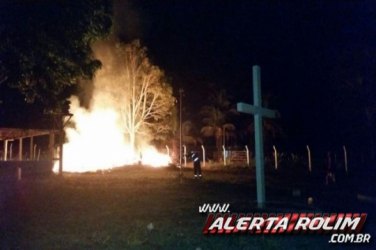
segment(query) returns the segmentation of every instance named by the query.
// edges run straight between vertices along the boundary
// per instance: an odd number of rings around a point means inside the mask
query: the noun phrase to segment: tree
[[[213,137],[215,140],[215,145],[219,151],[221,147],[224,130],[226,130],[229,136],[235,129],[235,127],[232,123],[228,122],[228,118],[230,114],[237,114],[236,110],[232,109],[226,90],[222,89],[213,92],[209,97],[209,104],[202,107],[200,113],[203,117],[202,121],[204,125],[201,130],[201,134],[205,137]]]
[[[148,135],[152,130],[157,135],[165,134],[171,132],[172,127],[170,126],[175,99],[172,94],[172,87],[166,81],[164,73],[160,68],[152,64],[147,56],[147,49],[141,46],[139,39],[129,44],[119,44],[117,47],[117,55],[121,60],[119,84],[122,88],[121,92],[117,95],[121,103],[120,110],[122,117],[123,125],[125,132],[129,137],[130,145],[135,149],[138,136]]]
[[[375,64],[376,50],[373,46],[364,45],[346,48],[336,62],[335,69],[335,73],[331,82],[331,87],[328,91],[333,109],[331,113],[331,117],[333,124],[335,121],[334,132],[337,137],[341,139],[346,146],[352,147],[357,154],[362,155],[361,160],[370,160],[372,163],[376,158],[376,133],[375,129],[376,119],[376,101],[374,95],[376,88]]]
[[[0,49],[0,82],[5,83],[9,86],[17,89],[24,95],[27,102],[33,102],[37,100],[43,103],[45,107],[56,110],[62,109],[65,101],[71,94],[80,79],[91,79],[94,73],[101,65],[99,61],[94,58],[90,45],[96,40],[103,37],[109,33],[112,22],[111,17],[110,0],[53,1],[32,1],[22,0],[20,1],[8,1],[2,4],[0,11],[1,18],[0,31],[1,42]]]
[[[199,143],[203,144],[201,138],[197,137],[195,131],[196,131],[194,123],[190,120],[187,120],[182,123],[182,142],[187,145],[195,146]]]

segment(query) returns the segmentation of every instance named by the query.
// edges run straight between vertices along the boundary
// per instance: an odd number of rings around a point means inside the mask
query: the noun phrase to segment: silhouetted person
[[[193,162],[194,172],[194,177],[196,178],[200,178],[202,177],[201,168],[200,158],[197,152],[192,151],[191,153],[191,157]]]

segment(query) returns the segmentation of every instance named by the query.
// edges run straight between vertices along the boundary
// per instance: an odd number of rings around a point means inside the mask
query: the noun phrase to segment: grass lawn
[[[19,182],[3,179],[1,192],[2,202],[0,221],[2,248],[37,249],[332,249],[336,247],[328,243],[329,235],[284,235],[280,236],[260,235],[224,235],[206,236],[201,233],[207,215],[198,213],[198,206],[204,203],[230,203],[230,212],[256,212],[254,171],[248,168],[204,171],[204,180],[193,180],[191,169],[184,169],[183,178],[179,178],[179,171],[173,168],[157,169],[137,166],[116,169],[106,173],[66,174],[62,178],[55,176],[47,178],[26,178]],[[267,172],[267,198],[269,202],[264,212],[301,212],[305,211],[326,212],[365,212],[358,209],[372,210],[373,204],[352,204],[353,193],[343,192],[345,196],[338,196],[338,189],[326,191],[324,186],[316,183],[309,185],[303,180],[286,173],[277,174]],[[314,203],[311,207],[307,205],[307,196],[314,196]],[[301,189],[301,195],[292,197],[292,189]],[[375,223],[371,213],[369,223]],[[347,245],[349,250],[355,245]],[[347,187],[343,185],[337,188],[342,189]],[[336,249],[343,249],[343,244]],[[319,195],[320,191],[326,194]]]

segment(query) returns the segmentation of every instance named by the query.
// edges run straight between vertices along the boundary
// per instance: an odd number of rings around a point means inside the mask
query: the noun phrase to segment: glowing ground
[[[178,170],[171,168],[160,169],[141,167],[126,167],[111,172],[84,174],[66,174],[63,178],[55,177],[39,179],[25,179],[18,183],[9,181],[6,187],[2,184],[2,210],[0,219],[2,248],[9,246],[24,249],[197,249],[331,249],[326,236],[309,235],[264,237],[248,235],[224,236],[204,236],[201,232],[206,216],[198,213],[198,206],[204,203],[230,203],[232,212],[257,212],[254,201],[255,197],[254,172],[249,169],[204,170],[204,180],[193,180],[191,168],[183,171],[184,177],[180,180]],[[301,197],[292,197],[290,181],[268,173],[267,197],[271,202],[266,209],[267,212],[291,211],[326,211],[324,207],[307,206],[304,188]],[[355,207],[344,208],[342,204],[346,203],[351,206],[348,201],[340,203],[336,201],[331,203],[331,211],[338,211],[338,206],[343,207],[342,212]],[[367,208],[367,204],[359,206]]]

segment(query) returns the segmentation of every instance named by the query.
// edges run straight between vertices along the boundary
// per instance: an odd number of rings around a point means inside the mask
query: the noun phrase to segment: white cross
[[[277,111],[268,109],[262,107],[261,94],[261,80],[260,67],[256,65],[252,67],[253,73],[253,91],[254,105],[243,103],[237,103],[237,111],[245,113],[254,115],[255,137],[255,151],[256,173],[257,199],[258,207],[263,209],[265,202],[265,188],[264,165],[263,138],[262,117],[275,118],[277,115]]]

